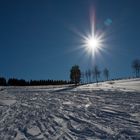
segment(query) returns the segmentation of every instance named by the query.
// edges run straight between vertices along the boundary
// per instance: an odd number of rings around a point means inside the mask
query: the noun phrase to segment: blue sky
[[[131,65],[132,60],[140,57],[140,15],[139,17],[140,9],[140,0],[12,0],[4,0],[0,2],[0,76],[3,76],[7,78],[14,77],[28,79],[69,79],[69,71],[72,65],[77,64],[79,65],[82,71],[92,68],[92,64],[96,63],[102,71],[106,67],[110,70],[110,74],[112,78],[114,77],[129,76],[133,75]],[[90,32],[91,27],[90,26],[91,8],[94,12],[96,21],[96,31],[99,31],[105,34],[104,41],[104,50],[97,54],[94,60],[89,58],[90,54],[87,54],[81,46],[82,42],[82,38],[76,33],[79,32],[84,35]]]

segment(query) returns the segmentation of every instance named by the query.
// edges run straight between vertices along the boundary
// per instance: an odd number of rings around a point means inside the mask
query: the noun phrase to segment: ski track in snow
[[[136,92],[132,92],[116,90],[112,91],[87,89],[82,90],[82,88],[78,89],[78,88],[73,89],[71,88],[66,90],[64,89],[61,90],[53,88],[53,90],[43,87],[38,87],[34,88],[28,87],[10,87],[0,91],[0,140],[92,140],[96,139],[111,140],[113,139],[116,140],[120,139],[121,140],[127,139],[132,140],[140,140],[140,93]],[[8,99],[9,101],[7,105]]]

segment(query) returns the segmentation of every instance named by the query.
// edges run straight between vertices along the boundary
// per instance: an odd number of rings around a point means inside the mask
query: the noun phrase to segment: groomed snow
[[[128,80],[123,80],[104,82],[98,84],[100,85],[92,84],[84,85],[76,87],[60,86],[22,87],[0,87],[0,140],[43,140],[92,140],[96,139],[111,140],[113,139],[118,140],[118,139],[123,140],[127,139],[132,140],[140,140],[140,79],[130,79]]]

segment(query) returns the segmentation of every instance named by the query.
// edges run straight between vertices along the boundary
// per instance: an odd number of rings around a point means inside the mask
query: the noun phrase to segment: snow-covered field
[[[140,79],[132,79],[130,80],[124,80],[100,83],[97,87],[96,84],[83,85],[76,87],[69,87],[65,86],[61,87],[59,86],[55,87],[51,86],[33,87],[0,87],[0,140],[94,140],[98,139],[111,140],[119,140],[117,139],[123,140],[127,139],[140,140]]]

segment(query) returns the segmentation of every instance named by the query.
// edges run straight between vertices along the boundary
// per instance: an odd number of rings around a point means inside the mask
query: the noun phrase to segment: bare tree
[[[81,80],[84,85],[85,82],[85,73],[83,71],[81,74]]]
[[[88,71],[86,71],[85,74],[87,81],[88,84]]]
[[[98,79],[100,76],[100,72],[101,74],[100,70],[99,70],[97,65],[95,65],[93,69],[93,73],[96,80],[97,86],[98,84]]]
[[[91,71],[92,77],[93,82],[95,77],[94,70]]]
[[[88,70],[88,73],[89,81],[91,84],[91,70]]]
[[[107,81],[109,78],[109,71],[106,67],[103,72],[104,76],[106,79]]]
[[[137,77],[139,77],[140,75],[140,60],[139,59],[135,59],[134,61],[133,59],[132,66],[133,70],[134,69],[136,76]]]

